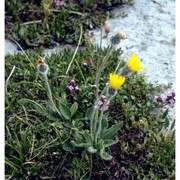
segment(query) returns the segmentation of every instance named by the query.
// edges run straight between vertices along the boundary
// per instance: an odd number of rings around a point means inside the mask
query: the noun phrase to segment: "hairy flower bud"
[[[120,39],[121,40],[127,39],[127,35],[125,33],[121,32],[117,33],[116,35],[112,36],[110,40],[111,40],[111,44],[114,45],[116,45],[120,43]]]
[[[45,62],[44,64],[44,61],[42,57],[40,56],[37,61],[37,66],[38,72],[44,75],[46,75],[48,73],[49,67]]]
[[[106,34],[108,34],[110,31],[110,25],[108,21],[107,22],[106,20],[104,29]]]
[[[118,35],[119,38],[122,39],[127,39],[127,35],[123,32],[119,32]]]

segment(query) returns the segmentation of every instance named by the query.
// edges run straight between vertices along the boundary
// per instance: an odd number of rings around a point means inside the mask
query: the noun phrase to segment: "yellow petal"
[[[142,66],[141,62],[135,54],[132,54],[129,60],[127,65],[130,70],[135,71],[139,71],[144,69],[143,64]]]
[[[124,83],[125,81],[125,77],[117,75],[117,74],[110,73],[110,86],[111,88],[116,90],[121,87]]]

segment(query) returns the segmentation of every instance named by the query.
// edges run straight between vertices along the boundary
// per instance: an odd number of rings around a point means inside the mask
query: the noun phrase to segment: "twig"
[[[85,15],[79,12],[73,11],[69,11],[69,13],[75,14],[83,16]]]
[[[80,27],[80,31],[81,30],[79,39],[78,44],[73,55],[71,62],[70,62],[68,67],[66,71],[66,75],[67,75],[71,66],[71,65],[73,62],[78,49],[82,38],[82,24]]]
[[[36,20],[38,21],[33,21],[25,22],[20,24],[21,26],[26,25],[32,24],[35,23],[41,23],[43,21],[41,20]]]
[[[5,91],[7,92],[7,87],[9,80],[13,73],[16,67],[14,65],[13,67],[10,74],[7,79],[5,84],[5,88],[6,90]]]
[[[74,14],[81,15],[79,16],[83,16],[85,15],[79,12],[73,11],[69,11],[69,13]],[[50,9],[51,12],[61,12],[61,10],[54,9]]]

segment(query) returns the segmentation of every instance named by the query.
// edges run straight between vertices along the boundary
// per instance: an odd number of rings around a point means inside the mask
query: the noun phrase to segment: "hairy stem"
[[[43,74],[45,81],[45,85],[46,83],[48,97],[54,108],[61,117],[61,114],[57,107],[56,106],[53,100],[51,89],[49,84],[47,74]]]

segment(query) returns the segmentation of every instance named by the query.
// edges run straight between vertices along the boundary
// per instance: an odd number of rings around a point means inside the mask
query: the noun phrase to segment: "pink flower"
[[[162,103],[169,105],[172,109],[174,107],[175,103],[175,92],[173,91],[169,91],[167,92],[163,95],[159,96],[155,96],[155,101],[156,99],[157,103],[164,104]]]
[[[155,96],[155,100],[159,103],[163,103],[163,98],[160,96]]]
[[[171,92],[167,92],[166,95],[165,100],[168,105],[173,108],[175,104],[175,92],[173,91],[169,91]]]
[[[67,87],[70,91],[75,90],[79,90],[78,86],[76,85],[74,80],[71,80]]]
[[[59,1],[61,0],[54,0],[55,5],[58,6],[65,6],[67,4],[63,1],[65,0]]]
[[[98,109],[101,109],[104,104],[105,100],[106,102],[107,97],[103,95],[102,96],[98,102]],[[104,107],[104,111],[108,110],[109,106],[109,102],[110,104],[109,100]]]
[[[172,108],[173,108],[175,104],[175,100],[174,99],[170,99],[168,102],[168,105]]]

